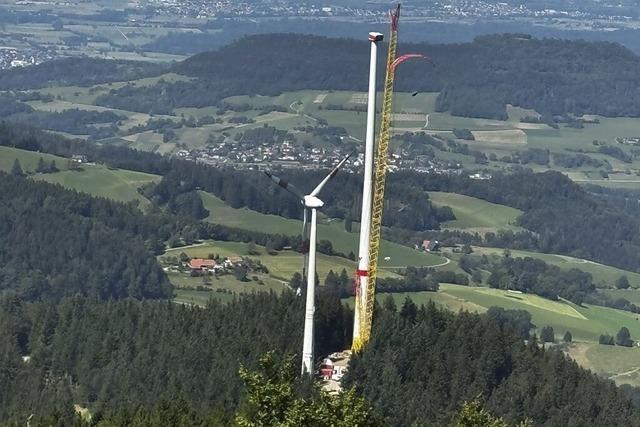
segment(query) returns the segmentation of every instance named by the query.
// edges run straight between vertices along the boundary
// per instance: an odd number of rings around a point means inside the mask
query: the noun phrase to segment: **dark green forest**
[[[40,417],[51,413],[68,421],[73,418],[72,404],[88,407],[96,420],[146,411],[189,413],[195,418],[209,416],[228,421],[243,404],[246,395],[238,371],[240,363],[254,370],[261,355],[275,347],[283,354],[293,354],[300,348],[303,299],[287,293],[281,295],[267,294],[243,296],[228,304],[212,303],[205,308],[186,307],[167,302],[140,302],[133,299],[105,302],[79,297],[64,299],[57,306],[44,302],[27,303],[9,298],[0,299],[0,356],[1,360],[0,419],[18,421],[35,412]],[[539,425],[639,426],[638,412],[615,385],[580,368],[558,351],[541,349],[534,337],[527,345],[521,341],[520,314],[494,310],[488,315],[454,314],[436,309],[434,305],[418,308],[408,299],[400,309],[388,301],[377,309],[373,340],[361,355],[355,357],[346,381],[371,403],[386,425],[448,425],[464,402],[479,398],[489,410],[513,423],[529,418]],[[342,307],[336,294],[320,292],[317,316],[317,352],[321,355],[344,347],[350,335],[351,311]]]
[[[386,417],[388,424],[396,426],[421,425],[447,425],[452,413],[461,401],[468,401],[480,396],[489,410],[511,422],[529,419],[536,425],[563,426],[640,426],[639,413],[611,381],[601,379],[581,368],[558,350],[543,350],[535,338],[524,344],[514,323],[474,314],[462,313],[456,315],[438,309],[432,304],[418,308],[408,299],[399,309],[389,300],[378,310],[372,340],[361,355],[352,358],[350,368],[343,381],[348,386],[352,386]],[[501,311],[493,311],[494,315],[505,317]]]
[[[72,85],[87,86],[104,83],[137,79],[147,76],[162,73],[162,66],[148,62],[134,61],[111,60],[92,58],[66,58],[47,62],[26,68],[3,70],[0,74],[0,90],[21,90],[46,87],[52,85],[68,86]]]
[[[453,115],[506,119],[506,103],[553,115],[572,114],[599,114],[605,116],[640,116],[638,97],[640,58],[620,45],[611,43],[540,39],[518,34],[480,36],[470,43],[450,44],[402,44],[402,52],[416,52],[430,54],[436,67],[423,63],[407,63],[397,75],[396,90],[441,92],[436,103],[437,111],[450,111]],[[225,97],[240,94],[276,95],[284,91],[307,89],[330,90],[366,90],[366,76],[368,53],[365,41],[285,34],[250,36],[212,52],[199,54],[175,65],[172,71],[198,78],[190,82],[162,82],[155,86],[138,88],[130,86],[114,90],[98,99],[99,104],[116,108],[123,106],[142,112],[166,112],[177,107],[214,105]],[[383,68],[385,55],[382,51],[379,66]]]
[[[140,406],[151,408],[162,400],[184,399],[201,414],[216,410],[231,412],[237,409],[241,399],[242,385],[237,373],[241,363],[254,368],[260,355],[275,348],[282,354],[298,352],[301,343],[304,298],[297,297],[292,293],[242,296],[227,304],[211,302],[206,308],[187,307],[170,302],[139,302],[132,299],[104,302],[78,297],[64,299],[57,305],[47,302],[26,303],[12,297],[0,300],[0,382],[0,420],[22,419],[31,413],[45,414],[58,410],[68,413],[74,403],[89,407],[94,414],[111,410],[134,410]],[[321,292],[318,296],[316,354],[324,354],[345,348],[353,314],[342,307],[337,296]],[[31,359],[25,363],[21,357],[29,355]]]
[[[144,298],[168,298],[171,294],[171,288],[168,280],[148,246],[155,236],[146,242],[141,216],[135,207],[95,198],[65,190],[58,186],[32,182],[23,178],[0,173],[0,279],[0,294],[9,293],[28,300],[41,299],[54,300],[74,294],[89,295],[104,299],[125,297]]]
[[[400,51],[430,54],[436,66],[418,62],[405,64],[397,76],[397,89],[403,91],[421,91],[440,92],[436,106],[439,111],[450,111],[453,115],[506,119],[506,103],[532,109],[546,115],[595,114],[606,116],[640,116],[640,76],[640,57],[616,43],[552,39],[538,39],[522,34],[478,36],[473,42],[453,44],[404,43]],[[367,42],[350,39],[338,39],[296,34],[270,34],[245,37],[215,51],[198,54],[174,65],[166,66],[85,58],[52,61],[23,70],[0,71],[0,89],[27,89],[53,85],[89,85],[129,80],[171,71],[193,77],[192,81],[161,81],[154,85],[139,87],[128,85],[100,96],[97,101],[100,105],[148,113],[171,114],[175,107],[199,107],[219,104],[224,97],[243,94],[277,95],[285,91],[307,89],[330,90],[365,90],[368,59]],[[384,67],[385,51],[380,54],[380,68]]]

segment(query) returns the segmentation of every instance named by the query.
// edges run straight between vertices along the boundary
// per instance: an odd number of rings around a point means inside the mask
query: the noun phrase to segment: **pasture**
[[[158,181],[160,176],[120,169],[112,169],[99,165],[85,165],[79,170],[69,170],[51,174],[43,174],[35,175],[34,179],[41,180],[62,185],[67,188],[97,196],[123,202],[137,201],[142,209],[150,206],[150,202],[138,192],[138,188],[147,183]]]
[[[619,385],[626,384],[637,387],[640,386],[640,347],[627,347],[600,345],[596,343],[572,343],[565,351],[582,366],[602,376],[610,379],[614,381]],[[638,337],[631,336],[637,340]]]
[[[451,131],[456,128],[471,130],[475,137],[475,141],[459,141],[490,156],[495,155],[484,167],[490,169],[502,169],[508,164],[497,160],[533,148],[548,150],[552,156],[550,166],[544,166],[531,163],[526,165],[537,171],[555,169],[566,173],[577,182],[590,183],[619,188],[640,188],[640,179],[636,174],[640,169],[640,159],[633,158],[630,164],[610,156],[598,153],[591,141],[596,140],[621,148],[630,154],[630,148],[616,143],[615,137],[640,136],[640,118],[611,118],[597,117],[599,124],[585,124],[583,129],[571,128],[561,124],[557,130],[541,123],[521,123],[520,119],[527,116],[538,116],[537,112],[507,105],[508,120],[499,120],[453,116],[446,112],[435,112],[436,93],[394,93],[394,134],[406,132],[425,132],[453,138]],[[225,102],[232,105],[250,107],[243,111],[228,111],[220,115],[214,106],[198,108],[175,108],[173,116],[159,116],[155,118],[197,118],[206,115],[222,119],[222,123],[191,128],[183,127],[175,130],[177,138],[169,143],[164,143],[160,134],[145,132],[133,135],[127,135],[133,126],[146,123],[151,117],[146,114],[120,110],[113,111],[128,117],[119,124],[121,137],[129,141],[133,148],[167,154],[175,151],[178,142],[189,148],[203,147],[212,136],[215,140],[224,133],[229,139],[246,130],[266,125],[296,133],[300,142],[323,145],[327,144],[323,138],[298,130],[302,127],[317,126],[319,121],[326,121],[328,125],[346,129],[348,141],[362,143],[365,134],[366,112],[357,110],[366,108],[364,92],[302,90],[283,93],[277,96],[245,95],[225,98]],[[161,76],[126,82],[117,82],[89,87],[52,87],[39,90],[56,96],[56,100],[51,103],[31,102],[36,109],[59,111],[66,108],[94,109],[97,96],[129,84],[139,87],[153,85],[160,80],[175,81],[190,79],[176,74],[165,74]],[[612,168],[607,179],[599,174],[604,167],[587,166],[569,169],[553,163],[554,153],[571,155],[576,150],[602,161],[606,160]],[[471,169],[478,167],[473,158],[449,151],[436,150],[437,159],[453,161]],[[261,108],[278,105],[286,111],[263,114]],[[242,116],[253,119],[254,123],[233,123],[228,120]]]
[[[502,229],[518,230],[521,228],[515,225],[517,217],[521,215],[522,211],[509,207],[492,203],[476,198],[455,193],[439,192],[429,192],[429,199],[437,206],[449,206],[457,219],[443,223],[443,228],[458,229],[462,229],[471,232],[475,231],[479,232],[494,231]]]
[[[22,168],[25,173],[34,173],[40,158],[42,158],[47,164],[55,160],[56,166],[59,170],[67,170],[67,159],[65,158],[44,153],[40,153],[3,146],[0,146],[0,171],[10,172],[16,159],[20,162]]]

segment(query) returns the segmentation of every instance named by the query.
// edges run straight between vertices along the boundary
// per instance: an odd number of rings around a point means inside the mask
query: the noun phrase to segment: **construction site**
[[[304,195],[292,184],[267,172],[268,176],[278,185],[296,196],[304,207],[302,236],[308,244],[304,259],[302,277],[306,278],[306,301],[301,373],[320,376],[323,380],[325,389],[331,392],[340,392],[340,381],[347,369],[351,355],[362,351],[369,341],[371,336],[381,238],[381,232],[390,143],[394,117],[393,105],[395,73],[399,65],[408,60],[419,59],[431,63],[429,57],[420,53],[397,54],[400,7],[399,3],[389,14],[390,23],[382,105],[379,131],[376,138],[377,57],[379,44],[384,40],[384,34],[371,31],[367,36],[370,43],[370,59],[368,93],[358,100],[367,107],[366,130],[364,152],[364,169],[358,257],[354,285],[355,306],[352,348],[324,357],[320,365],[316,366],[313,342],[313,327],[315,307],[315,290],[317,223],[318,210],[325,204],[317,197],[324,186],[350,158],[353,152],[341,160],[310,194]]]

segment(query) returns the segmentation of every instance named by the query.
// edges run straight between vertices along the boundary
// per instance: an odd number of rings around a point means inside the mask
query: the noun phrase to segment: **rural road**
[[[452,261],[448,258],[443,256],[445,260],[444,262],[438,264],[427,266],[431,268],[441,267],[447,265]],[[403,266],[394,266],[380,265],[381,268],[390,269],[396,269],[405,268],[410,267],[405,265]]]
[[[640,367],[634,367],[634,368],[628,371],[620,373],[613,375],[608,378],[612,380],[618,377],[629,375],[633,374],[639,371],[640,371]]]

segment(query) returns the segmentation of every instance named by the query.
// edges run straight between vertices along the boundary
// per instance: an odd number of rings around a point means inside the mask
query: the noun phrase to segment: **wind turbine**
[[[317,210],[323,206],[324,202],[318,198],[318,195],[327,182],[336,175],[340,167],[350,158],[353,153],[350,153],[335,166],[331,171],[308,195],[304,195],[293,185],[267,171],[264,172],[268,177],[278,185],[294,195],[300,200],[304,207],[303,232],[303,238],[306,242],[307,220],[307,211],[311,210],[311,216],[309,238],[309,248],[307,272],[307,287],[304,330],[302,362],[302,374],[312,374],[313,370],[313,323],[315,308],[315,283],[316,261],[317,217]]]

